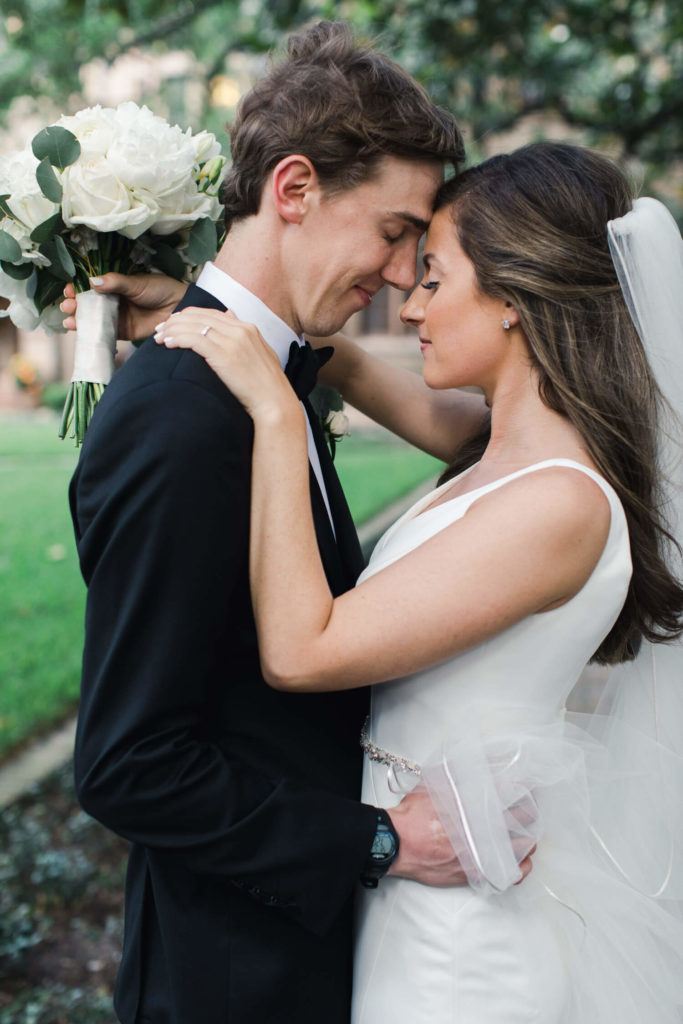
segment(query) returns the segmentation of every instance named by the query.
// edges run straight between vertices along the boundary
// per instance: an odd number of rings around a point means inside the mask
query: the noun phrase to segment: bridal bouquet
[[[89,279],[112,270],[124,273],[158,270],[181,280],[189,280],[195,269],[216,254],[220,229],[221,206],[217,196],[225,162],[214,134],[186,132],[130,101],[114,109],[96,106],[65,117],[37,134],[28,148],[0,157],[0,295],[10,300],[5,312],[20,329],[31,330],[40,325],[51,332],[63,330],[59,307],[65,282],[73,282],[78,296],[78,325],[74,371],[59,436],[70,434],[80,446],[93,410],[113,372],[118,310],[116,297],[89,290]]]

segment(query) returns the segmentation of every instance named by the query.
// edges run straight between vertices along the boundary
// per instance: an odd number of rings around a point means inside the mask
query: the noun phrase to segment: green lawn
[[[436,479],[443,468],[442,463],[396,439],[387,440],[352,436],[342,439],[336,448],[335,464],[356,523],[360,524],[387,505],[409,491],[428,478]]]
[[[17,743],[37,727],[61,717],[76,697],[79,675],[84,589],[77,565],[66,495],[67,484],[78,458],[72,446],[60,441],[56,435],[57,421],[2,420],[0,428],[0,753]]]
[[[58,418],[51,419],[0,419],[0,755],[40,729],[48,727],[75,708],[78,692],[85,590],[78,568],[67,501],[67,487],[78,457],[71,442],[57,439]],[[437,475],[439,463],[399,442],[353,437],[345,438],[337,447],[336,462],[355,520],[359,523],[428,477]]]

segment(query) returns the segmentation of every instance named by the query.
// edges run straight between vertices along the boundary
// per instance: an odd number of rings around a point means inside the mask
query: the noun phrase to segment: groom
[[[429,884],[453,885],[460,878],[457,863],[426,801],[410,797],[392,823],[358,801],[361,765],[359,735],[368,704],[367,691],[294,696],[270,689],[262,679],[249,594],[248,545],[252,427],[250,418],[200,357],[191,352],[171,351],[147,341],[116,375],[95,412],[69,493],[81,566],[88,588],[82,694],[75,760],[78,792],[84,809],[132,842],[127,883],[125,941],[114,1004],[121,1022],[160,1024],[348,1024],[351,977],[351,901],[357,884],[383,872],[371,854],[398,833],[401,849],[390,870]],[[386,283],[403,290],[413,286],[418,240],[427,224],[444,165],[462,160],[461,138],[453,118],[435,107],[416,83],[384,55],[355,45],[346,26],[323,22],[289,41],[288,57],[243,98],[232,137],[233,165],[224,189],[228,240],[179,305],[226,309],[256,324],[286,366],[290,345],[305,332],[324,336],[337,330]],[[355,531],[315,417],[309,431],[311,497],[322,560],[334,595],[352,587],[363,565]]]

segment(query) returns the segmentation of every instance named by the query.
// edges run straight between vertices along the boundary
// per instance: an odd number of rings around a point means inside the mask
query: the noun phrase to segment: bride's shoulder
[[[614,493],[609,484],[594,470],[571,460],[539,463],[484,494],[470,506],[469,515],[503,516],[508,523],[518,522],[546,534],[552,534],[564,541],[590,536],[599,544],[606,541],[611,521],[612,505],[609,495]]]

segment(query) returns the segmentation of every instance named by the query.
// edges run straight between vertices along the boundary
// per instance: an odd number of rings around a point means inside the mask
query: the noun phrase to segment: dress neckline
[[[600,557],[602,559],[614,535],[615,523],[622,520],[627,531],[625,516],[619,496],[610,483],[596,471],[575,460],[563,458],[555,458],[540,461],[508,474],[494,481],[448,499],[430,508],[426,507],[440,494],[455,482],[473,470],[478,463],[473,464],[461,473],[426,494],[402,515],[384,534],[374,549],[368,568],[377,571],[382,568],[386,557],[385,551],[398,531],[405,527],[413,537],[416,530],[418,539],[425,530],[430,531],[434,523],[439,524],[439,520],[430,515],[440,510],[447,510],[468,499],[468,503],[472,503],[480,496],[501,486],[517,477],[552,466],[565,466],[582,472],[596,482],[607,498],[610,508],[610,524],[609,533],[602,553]]]
[[[564,458],[551,458],[534,463],[473,489],[454,496],[429,508],[437,496],[468,474],[480,464],[480,460],[459,474],[440,485],[421,498],[395,523],[394,527],[406,522],[415,520],[461,500],[493,490],[517,477],[546,467],[559,465],[577,469],[590,476],[603,490],[618,499],[616,493],[607,480],[594,470],[575,460]]]

